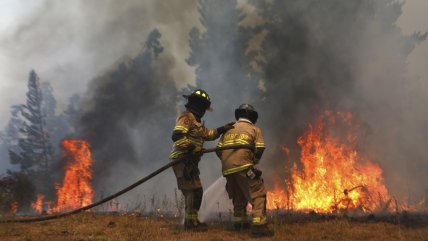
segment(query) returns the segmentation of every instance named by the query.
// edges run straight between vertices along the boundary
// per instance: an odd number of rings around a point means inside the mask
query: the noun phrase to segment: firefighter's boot
[[[274,235],[274,234],[273,230],[269,229],[266,223],[261,225],[252,225],[251,230],[251,234],[256,237],[260,237],[265,236],[265,237],[269,236],[269,237]]]
[[[186,219],[184,224],[184,228],[186,231],[203,232],[204,232],[208,231],[208,228],[206,224],[198,221],[199,220],[194,220]]]
[[[234,223],[234,230],[237,231],[241,231],[250,229],[251,226],[249,222],[245,222],[241,223]]]

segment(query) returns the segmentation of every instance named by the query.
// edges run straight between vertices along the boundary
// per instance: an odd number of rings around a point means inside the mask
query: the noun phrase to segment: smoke
[[[193,69],[188,67],[184,60],[188,54],[188,33],[191,27],[198,25],[196,5],[196,0],[174,1],[142,1],[132,0],[125,3],[112,0],[83,1],[83,0],[60,2],[52,0],[38,0],[21,2],[13,1],[2,5],[3,16],[7,16],[11,13],[9,22],[3,26],[0,36],[1,93],[2,99],[0,107],[3,114],[0,120],[0,126],[5,126],[9,117],[9,105],[24,102],[28,70],[35,69],[42,81],[51,82],[59,105],[60,110],[65,108],[68,98],[76,93],[82,93],[86,90],[88,82],[95,76],[109,69],[116,61],[124,56],[134,56],[141,48],[144,40],[155,27],[163,34],[162,43],[175,60],[175,64],[172,68],[177,85],[181,87],[194,80]]]
[[[264,101],[260,112],[270,149],[265,167],[269,170],[269,165],[285,164],[286,154],[280,154],[280,144],[291,148],[293,161],[298,160],[299,150],[296,142],[306,125],[314,120],[316,116],[326,110],[353,111],[368,125],[368,134],[364,144],[364,154],[382,165],[387,185],[392,193],[402,197],[409,195],[421,195],[426,187],[425,181],[427,174],[427,158],[423,146],[427,139],[425,134],[427,110],[416,105],[426,102],[426,80],[420,81],[411,78],[407,71],[407,62],[409,54],[414,50],[415,46],[426,38],[426,34],[405,35],[397,25],[397,20],[401,14],[403,4],[397,1],[340,1],[336,0],[320,1],[307,0],[301,1],[251,1],[259,10],[259,14],[268,21],[260,28],[268,31],[262,46],[264,60],[261,64],[266,91]]]
[[[306,126],[325,110],[352,111],[367,125],[367,136],[360,148],[370,159],[381,164],[387,184],[392,194],[402,197],[422,194],[425,187],[423,181],[427,171],[423,147],[427,137],[422,134],[426,126],[426,110],[415,107],[415,103],[423,103],[426,97],[424,88],[408,77],[406,68],[407,58],[417,44],[425,38],[424,34],[404,35],[396,22],[401,13],[402,4],[394,1],[356,1],[348,2],[333,0],[320,2],[311,0],[291,1],[252,1],[258,14],[251,12],[246,17],[235,1],[226,1],[221,4],[214,1],[200,1],[199,10],[203,28],[194,28],[189,34],[191,51],[187,62],[196,68],[196,86],[207,90],[211,95],[215,111],[206,115],[207,127],[213,128],[233,119],[233,108],[243,102],[254,103],[259,109],[260,118],[259,125],[264,131],[268,146],[262,165],[266,178],[273,174],[286,178],[284,172],[272,167],[290,165],[280,147],[285,146],[290,147],[293,161],[298,160],[299,150],[296,142]],[[86,135],[92,131],[95,137],[88,135],[100,164],[95,168],[99,181],[108,190],[114,189],[153,168],[168,155],[170,146],[169,137],[175,112],[176,98],[169,98],[179,93],[171,85],[176,79],[170,71],[175,62],[171,49],[164,45],[164,52],[158,55],[164,59],[151,58],[149,62],[139,62],[141,55],[130,61],[124,61],[114,70],[92,81],[87,105],[88,109],[82,120]],[[216,157],[206,156],[201,164],[203,183],[207,184],[217,179],[220,174],[220,165]],[[175,183],[173,175],[162,175],[157,186],[166,187],[166,183]],[[259,72],[252,71],[247,61],[255,56],[261,57],[258,62]],[[252,34],[261,34],[263,38],[258,46],[248,47],[254,39]],[[144,70],[146,65],[159,67],[157,76],[152,69]],[[156,100],[169,96],[160,106]],[[256,27],[244,27],[245,22]],[[167,83],[166,92],[161,83]],[[117,181],[117,176],[126,178]],[[268,185],[273,179],[267,178]],[[142,55],[148,51],[147,46]],[[142,172],[133,170],[141,168]]]

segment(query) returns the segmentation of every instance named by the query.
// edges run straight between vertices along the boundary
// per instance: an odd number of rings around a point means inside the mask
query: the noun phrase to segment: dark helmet
[[[253,106],[249,104],[241,104],[235,111],[235,117],[237,121],[240,118],[245,118],[249,120],[254,124],[256,123],[258,118],[258,114],[255,110]]]
[[[210,105],[211,107],[211,101],[209,96],[204,90],[200,89],[196,89],[189,95],[183,95],[187,100],[186,108],[189,108],[200,113],[202,117],[206,110],[211,110]]]

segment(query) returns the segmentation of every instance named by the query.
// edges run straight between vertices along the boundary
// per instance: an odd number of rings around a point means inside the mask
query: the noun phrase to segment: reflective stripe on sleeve
[[[185,133],[189,132],[188,131],[188,128],[184,127],[186,126],[180,126],[178,125],[172,130],[177,131],[181,131]]]
[[[175,142],[174,143],[175,146],[178,146],[183,144],[184,143],[189,142],[189,141],[185,136],[184,138],[180,139]]]
[[[169,155],[169,159],[175,159],[182,155],[183,154],[184,154],[188,151],[174,151]]]
[[[256,148],[265,148],[265,144],[263,142],[259,142],[255,144]]]

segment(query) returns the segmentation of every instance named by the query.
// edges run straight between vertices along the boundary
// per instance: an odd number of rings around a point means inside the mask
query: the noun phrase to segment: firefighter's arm
[[[258,164],[261,158],[266,147],[265,146],[264,139],[262,134],[260,130],[261,129],[257,129],[256,131],[255,146],[255,161],[254,159],[255,164]]]
[[[218,138],[223,134],[229,130],[234,128],[233,124],[236,122],[232,122],[212,130],[205,128],[204,131],[204,139],[208,141],[210,141],[214,140]]]
[[[187,134],[189,130],[190,126],[190,121],[188,117],[184,116],[180,116],[177,120],[172,135],[172,139],[174,143],[174,145],[183,150],[188,150],[190,151],[194,149],[194,147],[195,147],[187,137]]]

